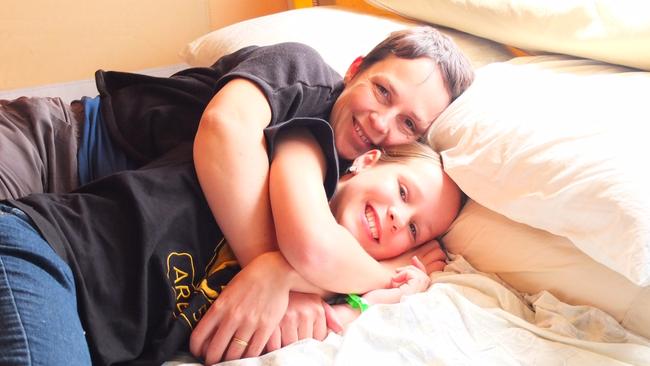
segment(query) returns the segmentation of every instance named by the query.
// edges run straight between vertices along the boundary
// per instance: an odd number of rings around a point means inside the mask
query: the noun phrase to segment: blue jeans
[[[77,310],[76,291],[71,269],[54,251],[33,226],[31,221],[22,211],[12,207],[0,204],[0,365],[90,365],[91,361],[87,343]]]

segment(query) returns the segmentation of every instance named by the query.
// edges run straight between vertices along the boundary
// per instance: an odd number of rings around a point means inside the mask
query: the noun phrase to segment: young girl
[[[337,293],[364,292],[372,289],[339,276],[319,278],[324,267],[337,265],[325,262],[330,255],[327,251],[339,250],[341,255],[361,249],[376,259],[391,258],[442,234],[451,223],[460,206],[460,191],[442,170],[438,155],[425,145],[414,144],[386,149],[386,154],[373,150],[356,159],[351,168],[353,172],[343,176],[329,206],[336,222],[331,227],[327,226],[332,220],[318,214],[318,205],[310,202],[306,194],[295,202],[283,198],[285,190],[297,188],[291,185],[274,189],[279,169],[289,174],[295,159],[302,160],[300,178],[310,175],[307,151],[297,154],[290,145],[282,145],[278,153],[287,152],[285,156],[274,159],[271,170],[271,194],[284,202],[273,206],[279,242],[295,242],[300,244],[282,249],[282,254],[274,252],[264,254],[252,261],[227,287],[199,323],[192,335],[191,349],[195,356],[204,358],[206,364],[217,362],[223,358],[232,359],[259,355],[272,331],[277,318],[283,315],[288,290],[323,294],[322,289]],[[299,269],[290,264],[294,249],[309,245],[315,238],[329,242],[330,246],[313,259],[312,265]],[[382,268],[386,271],[385,282],[377,282],[375,289],[392,287],[395,274],[393,268]],[[298,183],[303,180],[287,175],[287,179]],[[299,226],[289,224],[303,216]],[[337,231],[337,224],[344,230]],[[302,204],[305,212],[299,211]]]
[[[147,362],[164,360],[176,350],[163,346],[176,343],[168,338],[186,338],[190,330],[182,313],[194,297],[219,294],[202,285],[201,279],[221,265],[215,246],[223,237],[210,212],[197,182],[191,157],[191,146],[184,145],[139,170],[122,172],[94,182],[71,194],[31,196],[3,205],[0,217],[0,256],[3,269],[0,322],[4,331],[0,335],[3,361],[21,364],[31,361],[35,364],[109,364],[121,362]],[[407,159],[409,163],[377,163],[382,153],[374,151],[358,161],[357,172],[343,178],[339,191],[332,200],[332,211],[368,250],[396,244],[400,251],[432,238],[439,219],[445,217],[450,222],[458,208],[456,188],[442,172],[437,160]],[[287,290],[315,290],[293,270],[283,271],[276,265],[276,271],[265,275],[265,280],[276,285],[285,284]],[[426,231],[422,238],[413,239],[406,224],[414,215],[422,215],[421,227]],[[275,160],[289,152],[290,134],[279,133],[287,139],[282,144],[270,139],[270,144],[277,149]],[[449,200],[449,213],[441,216],[429,215],[438,199]],[[235,278],[239,283],[252,273],[260,275],[254,263]],[[283,260],[277,251],[256,257],[255,262],[268,262],[274,255]],[[322,190],[331,194],[335,185],[326,183]],[[360,292],[366,289],[341,285],[347,290]],[[331,168],[336,160],[321,154]],[[406,198],[405,189],[418,198],[411,201]],[[353,197],[366,197],[364,204]],[[185,334],[174,333],[185,326]],[[316,140],[326,145],[327,137]],[[204,309],[193,314],[199,317]]]

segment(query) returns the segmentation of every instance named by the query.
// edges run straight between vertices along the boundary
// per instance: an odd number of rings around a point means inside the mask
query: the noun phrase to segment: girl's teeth
[[[373,214],[373,211],[368,207],[365,212],[366,217],[368,222],[371,234],[374,239],[378,239],[378,234],[375,222],[375,218]]]

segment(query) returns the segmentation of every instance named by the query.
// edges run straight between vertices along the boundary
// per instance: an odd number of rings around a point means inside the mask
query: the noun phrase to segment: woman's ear
[[[351,173],[355,174],[363,170],[376,164],[381,156],[382,152],[378,149],[372,149],[358,157],[354,161],[352,165],[349,169]]]
[[[353,61],[346,72],[345,76],[344,77],[344,84],[346,84],[358,73],[359,69],[360,66],[364,58],[360,56]]]

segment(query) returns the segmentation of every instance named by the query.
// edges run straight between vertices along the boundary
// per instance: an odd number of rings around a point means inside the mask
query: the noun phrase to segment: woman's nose
[[[389,128],[389,117],[387,113],[379,112],[371,112],[370,115],[371,125],[379,134],[384,135],[388,134]]]

